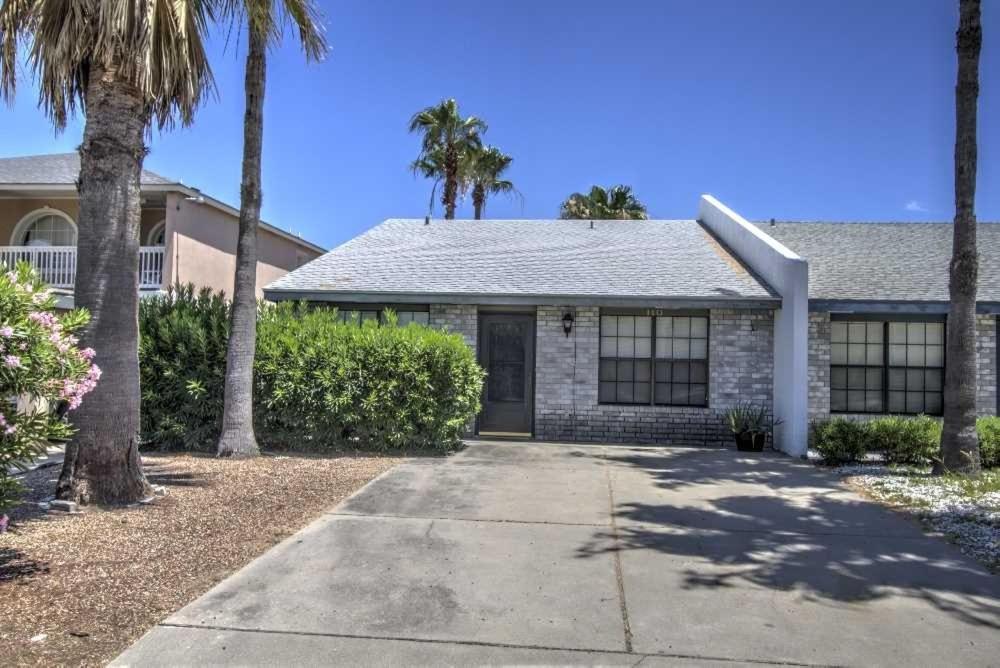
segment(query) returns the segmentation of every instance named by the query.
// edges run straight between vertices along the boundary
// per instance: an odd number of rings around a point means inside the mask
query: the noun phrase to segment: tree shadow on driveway
[[[834,474],[778,456],[748,456],[725,450],[633,450],[606,455],[614,482],[614,530],[599,530],[577,552],[581,559],[608,553],[644,552],[662,555],[663,581],[681,589],[755,589],[796,592],[799,598],[825,605],[847,605],[897,597],[920,599],[966,623],[1000,629],[1000,578],[990,574],[941,539],[923,535],[912,521],[846,490]]]

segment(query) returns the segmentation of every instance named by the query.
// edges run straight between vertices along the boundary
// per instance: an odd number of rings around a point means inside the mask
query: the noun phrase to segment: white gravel
[[[990,492],[978,495],[969,495],[958,480],[928,476],[927,470],[893,468],[877,465],[862,464],[840,467],[837,472],[864,489],[872,496],[896,506],[902,506],[923,520],[929,527],[946,535],[966,554],[982,562],[995,572],[1000,572],[1000,492]]]

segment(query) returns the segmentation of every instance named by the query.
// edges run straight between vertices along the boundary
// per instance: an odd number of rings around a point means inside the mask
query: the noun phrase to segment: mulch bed
[[[87,509],[83,515],[63,516],[43,513],[36,503],[50,497],[60,469],[56,466],[27,473],[24,481],[31,491],[12,515],[12,528],[0,537],[0,655],[3,665],[103,665],[115,657],[149,628],[395,464],[397,458],[356,455],[328,456],[266,456],[251,460],[225,460],[190,454],[144,455],[146,471],[152,484],[165,486],[167,493],[153,504],[113,510]]]

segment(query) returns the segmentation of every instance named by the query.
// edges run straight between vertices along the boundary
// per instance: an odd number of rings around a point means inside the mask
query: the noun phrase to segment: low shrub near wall
[[[478,411],[483,372],[461,337],[415,325],[401,327],[339,322],[334,309],[313,309],[291,303],[260,306],[254,393],[255,430],[261,446],[277,449],[313,449],[345,447],[379,450],[420,449],[448,449],[456,444],[465,427]],[[142,391],[142,442],[145,449],[214,451],[221,425],[230,307],[221,293],[197,292],[189,286],[140,302],[140,360]]]
[[[140,300],[139,317],[140,328],[141,430],[144,447],[162,450],[196,450],[213,451],[220,433],[230,309],[222,293],[213,293],[206,289],[196,292],[190,284],[172,289],[165,295]]]
[[[262,445],[279,448],[302,444],[316,449],[344,444],[377,450],[418,449],[445,449],[453,447],[479,409],[479,398],[484,375],[462,337],[417,325],[396,328],[392,323],[382,326],[373,322],[344,324],[337,320],[335,311],[285,303],[264,311],[258,325],[258,343],[255,380],[255,416]]]
[[[863,421],[839,417],[815,423],[813,427],[813,446],[828,464],[842,464],[862,461],[868,453],[880,454],[887,464],[927,465],[939,454],[942,427],[941,420],[926,416],[905,417],[901,416],[887,416]],[[977,430],[979,435],[981,460],[984,468],[1000,467],[1000,417],[987,417],[977,419]]]

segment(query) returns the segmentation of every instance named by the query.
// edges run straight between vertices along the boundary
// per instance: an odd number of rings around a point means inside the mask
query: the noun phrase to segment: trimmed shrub
[[[931,462],[939,455],[942,426],[940,420],[923,415],[913,417],[889,416],[868,421],[867,450],[882,453],[885,463],[892,464],[924,465]]]
[[[449,449],[456,444],[479,409],[479,400],[484,374],[462,337],[414,324],[397,328],[392,317],[383,327],[374,322],[340,323],[333,309],[310,309],[302,305],[284,303],[263,311],[258,326],[258,342],[255,369],[255,415],[258,439],[269,448],[299,447],[324,448],[345,445],[375,450],[424,449]]]
[[[0,273],[0,405],[0,512],[12,505],[21,491],[21,483],[11,474],[11,467],[22,469],[45,451],[49,440],[68,439],[74,431],[61,415],[78,407],[86,394],[94,388],[100,376],[100,369],[90,361],[96,355],[92,349],[76,349],[77,338],[72,334],[87,324],[89,317],[85,311],[75,311],[59,316],[54,315],[55,299],[27,263],[19,263],[16,270]]]
[[[140,299],[139,318],[140,330],[141,424],[141,441],[144,448],[163,450],[193,450],[214,451],[221,427],[230,308],[223,294],[204,289],[198,292],[190,285],[174,287],[165,295]]]
[[[981,461],[983,468],[991,468],[1000,467],[1000,417],[982,417],[977,420],[977,431],[979,439]]]
[[[863,460],[867,451],[868,433],[868,423],[852,421],[838,416],[829,420],[817,422],[813,426],[813,446],[820,454],[826,464],[834,465],[857,462]]]

